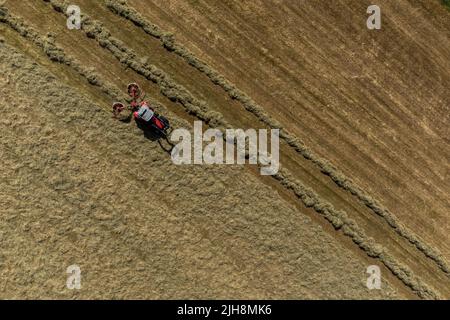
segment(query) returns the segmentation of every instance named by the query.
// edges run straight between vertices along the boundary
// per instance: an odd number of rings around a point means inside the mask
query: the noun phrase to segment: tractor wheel
[[[139,98],[141,95],[141,90],[138,84],[136,83],[130,83],[128,86],[128,93],[131,98],[135,100],[139,99]]]

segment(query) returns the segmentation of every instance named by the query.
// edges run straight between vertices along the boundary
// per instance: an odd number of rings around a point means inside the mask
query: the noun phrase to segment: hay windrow
[[[384,248],[377,244],[370,238],[365,235],[353,220],[349,219],[345,212],[336,210],[332,205],[322,199],[310,189],[304,186],[299,182],[291,178],[289,172],[282,168],[275,178],[280,181],[282,185],[292,190],[307,207],[311,207],[317,212],[322,215],[337,229],[342,229],[345,235],[349,236],[356,244],[370,256],[380,259],[403,283],[409,287],[421,297],[426,299],[431,298],[435,299],[440,297],[433,290],[416,278],[408,268],[398,263],[386,252]],[[76,65],[73,59],[67,57],[62,50],[53,45],[46,43],[37,33],[15,18],[9,15],[1,15],[0,21],[5,23],[44,50],[44,52],[58,52],[56,61],[67,65],[75,69]],[[129,65],[137,67],[139,65],[133,60],[137,57],[134,54],[113,45],[112,43],[121,44],[117,41],[98,37],[98,32],[104,35],[109,33],[104,31],[100,25],[95,23],[89,25],[89,19],[87,25],[86,31],[96,39],[103,39],[103,44],[108,48],[115,52],[126,52],[128,60],[124,59],[119,61],[127,61]],[[205,112],[209,112],[205,104],[199,109]],[[150,71],[142,67],[141,71],[146,75]],[[59,6],[59,12],[65,12]],[[93,81],[92,85],[96,85],[97,81]],[[48,55],[50,59],[54,56],[51,54]],[[184,97],[187,99],[193,99],[189,97]],[[46,50],[47,47],[52,50]],[[158,69],[155,73],[159,73]],[[177,95],[176,91],[173,95]]]
[[[216,112],[211,112],[205,102],[197,99],[185,88],[174,81],[165,72],[153,65],[138,57],[136,53],[119,40],[111,36],[110,32],[99,22],[92,19],[86,15],[82,13],[82,28],[88,37],[96,40],[100,46],[108,50],[120,62],[140,75],[158,85],[161,93],[172,101],[180,103],[188,113],[194,115],[208,124],[225,128],[229,126],[223,118],[221,114]],[[61,12],[65,12],[69,4],[65,1],[44,0],[44,2],[49,2],[56,11]]]
[[[38,47],[52,61],[65,65],[73,70],[87,81],[91,85],[97,87],[113,101],[124,101],[129,98],[116,87],[103,79],[91,68],[87,68],[83,66],[75,59],[67,55],[62,48],[58,47],[55,43],[54,35],[48,33],[46,37],[38,34],[38,32],[31,27],[26,25],[21,19],[8,14],[1,16],[0,21],[8,25],[26,39],[30,41]],[[164,112],[169,112],[166,106],[157,102],[152,102],[152,105],[156,110]],[[177,120],[176,122],[185,126],[188,126],[187,122]]]
[[[73,248],[74,241],[66,238],[66,228],[82,228],[80,235],[92,241],[90,246],[78,246],[75,257],[86,256],[84,264],[90,274],[115,273],[107,288],[102,280],[88,279],[80,292],[87,299],[131,297],[142,299],[172,297],[183,288],[188,288],[192,293],[191,283],[203,280],[195,275],[187,279],[184,287],[177,276],[186,264],[176,262],[183,258],[175,251],[186,236],[195,250],[189,251],[188,260],[197,252],[204,252],[210,248],[212,242],[202,241],[197,228],[198,217],[208,214],[209,206],[197,198],[187,197],[181,211],[168,212],[164,200],[160,205],[161,211],[151,216],[152,206],[133,214],[133,204],[139,201],[140,192],[154,187],[154,177],[165,185],[154,192],[168,193],[180,187],[188,195],[196,193],[185,178],[201,176],[195,183],[207,190],[218,190],[211,183],[217,174],[235,184],[239,174],[222,176],[222,168],[212,167],[214,177],[199,170],[183,167],[171,171],[170,159],[155,145],[142,148],[141,140],[131,131],[122,129],[119,123],[106,119],[101,107],[80,93],[76,87],[68,87],[34,60],[7,43],[0,52],[0,68],[14,83],[23,82],[13,93],[20,97],[21,110],[28,109],[34,118],[25,129],[34,131],[22,131],[20,123],[5,130],[3,140],[5,167],[4,174],[9,177],[8,167],[18,168],[14,165],[18,158],[28,155],[24,172],[14,169],[17,178],[26,179],[28,186],[22,191],[20,185],[10,190],[8,179],[3,185],[6,192],[19,193],[29,199],[38,198],[29,207],[33,206],[20,221],[16,221],[17,208],[23,207],[23,201],[12,202],[6,208],[6,215],[10,215],[2,229],[10,240],[4,243],[7,265],[16,267],[1,270],[4,279],[12,279],[13,283],[2,292],[3,296],[37,298],[44,296],[61,299],[80,298],[79,294],[60,290],[65,281],[48,281],[61,272],[61,265],[65,266],[64,252]],[[255,243],[250,256],[241,256],[237,267],[226,249],[216,254],[202,256],[210,268],[201,274],[223,280],[215,285],[213,293],[206,293],[203,287],[194,293],[206,297],[219,294],[230,281],[241,283],[249,278],[257,280],[258,286],[270,288],[269,298],[274,295],[273,288],[280,288],[280,298],[299,297],[316,298],[305,285],[297,286],[298,280],[318,271],[322,280],[311,283],[311,290],[323,292],[325,297],[359,298],[370,297],[390,298],[399,296],[390,281],[379,291],[367,292],[360,276],[366,265],[350,251],[328,251],[341,247],[318,226],[301,223],[310,221],[304,217],[293,221],[297,228],[264,205],[271,220],[254,221],[259,217],[249,207],[243,212],[235,211],[237,219],[247,214],[252,225],[258,225],[248,236],[248,243]],[[287,265],[287,272],[274,277],[272,268],[267,268],[267,275],[262,277],[259,271],[266,255],[272,259],[266,248],[279,250],[280,263]],[[52,238],[37,242],[32,239],[27,247],[22,246],[31,233],[27,227],[30,221],[39,221],[43,229],[30,229],[35,233],[51,234]],[[85,172],[86,176],[76,174],[63,185],[67,191],[53,191],[61,186],[61,175],[51,175],[55,165],[68,171]],[[154,163],[146,174],[119,168],[115,164],[118,159],[123,159],[125,168],[136,167],[146,160]],[[233,286],[225,293],[227,297],[247,297],[253,295],[253,288]],[[147,230],[155,230],[155,223],[177,220],[183,218],[179,224],[157,224],[161,237],[149,239]],[[264,188],[271,199],[278,201],[284,213],[295,213],[294,209],[272,195],[269,188]],[[146,282],[157,283],[162,273],[164,286],[149,290]],[[147,257],[142,278],[134,278],[136,269],[142,270],[142,256]],[[224,247],[224,243],[216,235],[222,228],[218,227],[212,230],[217,246]],[[228,213],[221,216],[214,213],[206,216],[226,222],[229,218]],[[22,139],[22,132],[35,132],[33,140]],[[40,143],[35,148],[42,151],[37,160],[33,158],[34,148],[28,148]],[[20,113],[8,107],[7,120]],[[71,110],[60,107],[63,102],[73,103]],[[254,199],[264,203],[264,193],[258,193]],[[240,236],[247,237],[249,230],[235,230]],[[46,272],[40,277],[33,278],[37,268]],[[180,238],[180,230],[187,228],[192,232]],[[195,200],[197,210],[185,209]],[[282,230],[287,232],[284,239],[276,235]],[[155,280],[146,277],[157,269]],[[14,97],[7,94],[5,101],[14,101]],[[131,254],[136,256],[136,263],[129,259]],[[40,201],[38,197],[47,197],[50,201]],[[58,69],[70,69],[55,63]],[[260,186],[255,179],[250,186]],[[330,258],[338,263],[328,264]],[[77,120],[68,123],[65,118]],[[117,190],[123,184],[123,193]],[[229,200],[229,206],[233,206],[233,199]],[[41,257],[46,250],[44,263]],[[47,143],[40,136],[52,141]],[[338,293],[330,295],[328,290]],[[237,278],[223,278],[229,275]],[[136,220],[138,216],[145,220]]]
[[[283,167],[275,177],[283,186],[293,191],[306,207],[311,207],[333,225],[336,230],[340,230],[364,251],[368,256],[379,259],[390,271],[419,296],[424,299],[440,299],[440,296],[431,288],[424,283],[417,277],[413,273],[410,269],[393,258],[383,246],[378,244],[362,230],[354,220],[348,217],[347,213],[341,210],[335,209],[332,204],[322,199],[312,190],[293,178]]]
[[[434,261],[443,272],[450,277],[450,267],[441,254],[437,251],[429,246],[421,239],[402,224],[397,217],[386,208],[377,200],[373,198],[353,181],[347,177],[327,160],[322,158],[315,154],[297,137],[282,128],[281,124],[272,118],[254,101],[245,93],[240,90],[222,75],[197,57],[185,47],[176,42],[174,35],[165,32],[158,26],[149,22],[139,13],[133,8],[129,6],[126,0],[105,0],[106,6],[114,13],[124,18],[129,20],[142,29],[149,35],[160,40],[164,48],[176,54],[181,57],[190,65],[207,76],[214,84],[219,86],[233,99],[237,100],[243,105],[245,109],[253,114],[263,123],[273,129],[280,128],[280,137],[291,147],[306,159],[311,161],[318,166],[321,172],[331,178],[333,182],[341,188],[349,192],[373,212],[384,219],[388,225],[394,229],[397,234],[404,238],[413,245],[427,257]]]

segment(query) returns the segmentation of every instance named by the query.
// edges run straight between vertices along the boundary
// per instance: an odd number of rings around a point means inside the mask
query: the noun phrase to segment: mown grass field
[[[0,266],[1,277],[7,279],[0,291],[1,297],[125,298],[448,298],[450,294],[448,233],[449,191],[449,104],[450,67],[449,14],[439,1],[382,1],[383,27],[379,32],[366,30],[365,1],[279,3],[220,1],[140,1],[36,0],[20,2],[6,1],[0,12],[2,87],[2,156],[1,209],[5,218],[0,228],[6,243]],[[170,118],[175,127],[191,128],[194,120],[202,120],[210,128],[281,128],[281,170],[276,176],[263,178],[253,166],[175,166],[157,142],[147,141],[136,127],[111,120],[110,102],[123,99],[128,82],[139,82],[156,108]],[[80,264],[85,275],[83,289],[75,292],[65,289],[65,268],[72,263]],[[82,30],[67,30],[65,12],[68,4],[80,5],[83,15]],[[383,290],[368,290],[365,285],[367,265],[380,265],[383,277]],[[31,117],[20,118],[20,114],[30,111]]]

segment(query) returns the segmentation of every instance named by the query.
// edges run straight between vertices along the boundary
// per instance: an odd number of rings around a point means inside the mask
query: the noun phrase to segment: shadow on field
[[[174,144],[169,140],[167,136],[156,131],[144,125],[138,121],[134,121],[139,129],[144,133],[144,137],[154,142],[157,141],[163,151],[171,155],[172,149],[174,148]],[[118,120],[124,123],[128,123],[132,122],[133,117],[131,113],[128,117],[120,119]]]

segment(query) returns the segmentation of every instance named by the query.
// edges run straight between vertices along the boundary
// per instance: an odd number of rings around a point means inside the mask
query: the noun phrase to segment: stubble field
[[[381,1],[382,30],[366,29],[368,1],[169,1],[7,0],[0,8],[0,101],[1,105],[0,230],[0,298],[248,298],[312,298],[441,299],[450,297],[449,198],[450,13],[439,1]],[[138,82],[147,94],[147,99],[178,128],[192,129],[193,120],[202,120],[207,128],[281,128],[280,143],[281,170],[272,177],[261,176],[257,167],[249,165],[175,165],[160,143],[146,139],[133,123],[127,125],[111,118],[111,102],[123,99],[127,83]],[[68,4],[80,6],[83,16],[82,30],[68,30],[65,13]],[[65,269],[75,263],[82,269],[82,290],[67,290]],[[366,286],[368,265],[381,267],[382,290],[369,290]]]

